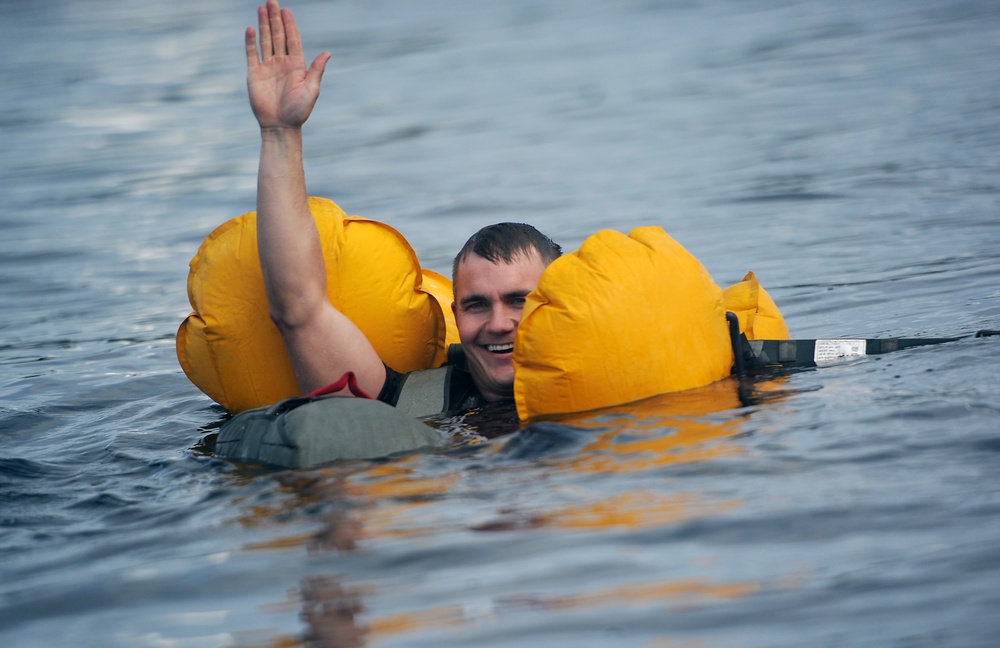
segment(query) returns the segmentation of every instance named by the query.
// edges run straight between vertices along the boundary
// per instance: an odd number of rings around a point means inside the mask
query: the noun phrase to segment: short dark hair
[[[470,237],[453,261],[452,276],[453,282],[457,282],[458,268],[460,263],[473,253],[494,263],[511,263],[516,256],[529,254],[532,249],[537,251],[544,265],[548,265],[562,254],[561,247],[531,225],[520,223],[503,222],[484,227]]]

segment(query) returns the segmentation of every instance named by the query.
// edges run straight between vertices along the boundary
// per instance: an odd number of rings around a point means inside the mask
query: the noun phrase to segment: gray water
[[[174,358],[173,335],[187,312],[186,263],[216,224],[254,208],[257,131],[245,99],[242,31],[254,21],[254,4],[230,0],[0,2],[0,138],[0,604],[0,644],[7,646],[489,646],[993,646],[1000,631],[1000,343],[975,338],[755,380],[743,405],[732,382],[556,424],[535,424],[514,435],[378,462],[355,462],[306,471],[272,471],[228,464],[199,449],[225,414],[187,381]],[[306,131],[309,192],[336,199],[347,211],[392,223],[410,240],[424,265],[443,272],[466,237],[485,223],[514,218],[530,221],[571,250],[596,229],[661,225],[699,258],[722,286],[753,269],[780,306],[795,337],[963,336],[1000,325],[1000,12],[995,2],[725,1],[345,1],[294,4],[309,55],[332,51],[322,97]]]

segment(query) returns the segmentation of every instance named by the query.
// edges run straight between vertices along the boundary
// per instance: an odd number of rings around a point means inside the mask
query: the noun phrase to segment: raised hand
[[[329,52],[321,52],[307,69],[300,34],[290,9],[281,9],[277,0],[268,0],[266,5],[258,8],[260,51],[257,47],[257,34],[253,27],[248,27],[245,36],[248,71],[247,81],[250,105],[262,129],[299,128],[308,119],[319,95],[321,80],[327,63],[331,56]]]

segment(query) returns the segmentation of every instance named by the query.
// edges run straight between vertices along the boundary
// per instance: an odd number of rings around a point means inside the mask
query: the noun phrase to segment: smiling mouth
[[[500,354],[513,352],[513,343],[509,343],[507,344],[490,344],[486,345],[487,350],[491,353]]]

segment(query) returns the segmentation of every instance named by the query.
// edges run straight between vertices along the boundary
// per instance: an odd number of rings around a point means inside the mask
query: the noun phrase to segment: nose
[[[520,310],[516,309],[504,304],[495,306],[491,311],[490,318],[487,327],[488,332],[492,334],[503,334],[511,332],[517,327],[520,317]]]

